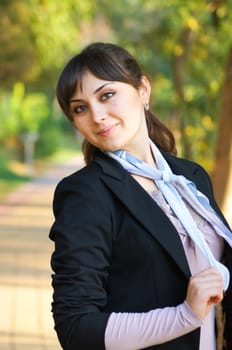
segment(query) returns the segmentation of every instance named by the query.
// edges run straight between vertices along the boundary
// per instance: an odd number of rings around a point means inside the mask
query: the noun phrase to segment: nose
[[[97,104],[99,105],[96,105],[92,106],[91,110],[92,114],[92,120],[97,123],[99,123],[105,120],[106,118],[106,111],[104,107],[104,106]]]

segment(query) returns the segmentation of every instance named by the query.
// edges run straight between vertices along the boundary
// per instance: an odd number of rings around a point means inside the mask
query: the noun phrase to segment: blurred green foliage
[[[47,98],[44,93],[40,92],[25,94],[25,88],[23,82],[19,82],[14,84],[12,92],[7,93],[9,94],[2,95],[2,102],[0,106],[1,108],[0,112],[2,117],[1,123],[2,127],[0,133],[0,139],[4,140],[9,137],[13,137],[28,131],[38,131],[41,123],[45,119],[49,116],[50,110]]]

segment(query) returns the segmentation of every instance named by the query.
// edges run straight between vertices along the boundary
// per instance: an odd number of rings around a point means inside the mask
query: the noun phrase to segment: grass
[[[18,163],[12,160],[11,159],[12,155],[5,153],[4,155],[2,151],[0,154],[0,200],[9,192],[13,190],[13,189],[27,181],[31,180],[30,179],[27,175],[23,174],[22,170],[22,166]]]
[[[34,163],[34,176],[27,175],[27,168],[24,163],[20,162],[15,159],[14,155],[6,152],[1,151],[0,154],[0,201],[2,201],[7,194],[23,184],[29,181],[33,178],[39,176],[52,164],[57,164],[61,163],[65,161],[72,156],[77,154],[81,151],[76,147],[76,149],[67,149],[59,151],[53,155],[49,157],[41,159],[37,159]]]

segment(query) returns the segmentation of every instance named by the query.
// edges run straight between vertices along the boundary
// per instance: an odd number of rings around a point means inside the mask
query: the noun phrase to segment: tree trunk
[[[229,51],[228,60],[225,73],[225,78],[224,85],[222,91],[221,105],[219,117],[219,123],[218,138],[216,148],[216,154],[215,163],[214,169],[212,173],[212,178],[216,199],[224,214],[232,226],[232,46]]]
[[[179,109],[178,113],[180,117],[179,124],[179,128],[181,136],[181,140],[183,148],[182,149],[182,156],[185,158],[192,159],[192,146],[190,141],[186,134],[185,129],[186,124],[185,120],[186,116],[186,104],[184,88],[185,72],[185,67],[189,54],[192,45],[195,39],[195,34],[190,28],[186,27],[182,30],[178,43],[180,50],[180,52],[174,52],[173,57],[173,70],[174,84],[177,95],[179,99]]]

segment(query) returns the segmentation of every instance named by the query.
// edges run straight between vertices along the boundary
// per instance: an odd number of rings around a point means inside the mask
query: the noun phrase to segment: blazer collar
[[[173,259],[186,276],[189,278],[191,274],[182,244],[178,233],[173,225],[161,209],[150,196],[122,166],[113,159],[100,152],[96,156],[94,161],[102,168],[103,173],[102,180],[105,184],[114,194],[127,208],[136,219],[163,247]],[[162,230],[157,229],[157,227],[162,227]]]

